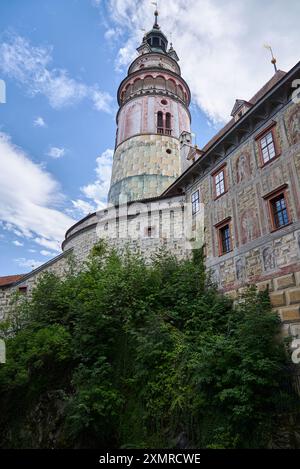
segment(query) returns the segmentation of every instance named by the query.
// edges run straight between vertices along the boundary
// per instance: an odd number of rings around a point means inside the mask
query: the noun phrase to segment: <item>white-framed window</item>
[[[198,190],[193,193],[192,194],[191,198],[192,206],[192,215],[196,214],[199,211],[200,207],[200,197],[199,190]]]
[[[216,197],[218,197],[224,193],[225,193],[225,173],[223,168],[220,172],[215,175],[215,193]]]
[[[276,151],[273,133],[274,132],[270,131],[260,139],[260,144],[262,159],[264,164],[268,163],[271,160],[276,157]]]

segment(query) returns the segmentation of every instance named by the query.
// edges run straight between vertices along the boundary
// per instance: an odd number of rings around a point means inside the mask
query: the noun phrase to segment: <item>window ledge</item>
[[[271,228],[273,229],[269,232],[273,233],[285,228],[286,227],[287,227],[293,224],[293,223],[291,220],[290,222],[277,228]]]
[[[271,159],[260,166],[261,169],[267,166],[276,160],[281,156],[281,152],[277,154],[276,155],[276,156]]]
[[[229,254],[233,252],[233,249],[229,250],[228,252],[220,253],[219,253],[218,257],[222,257]]]
[[[223,193],[217,196],[215,196],[213,200],[215,201],[222,197],[223,196],[229,191],[227,190],[226,189]]]

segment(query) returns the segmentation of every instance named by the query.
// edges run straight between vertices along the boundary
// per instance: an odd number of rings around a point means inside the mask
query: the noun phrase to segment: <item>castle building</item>
[[[108,208],[81,219],[66,232],[61,255],[25,276],[0,278],[0,309],[2,317],[8,312],[12,292],[18,291],[28,295],[41,274],[48,270],[63,275],[68,265],[68,257],[72,252],[78,265],[82,265],[93,245],[102,237],[119,249],[128,245],[134,251],[138,250],[148,257],[162,244],[179,257],[186,257],[194,246],[204,246],[207,266],[211,271],[221,291],[235,299],[247,285],[256,284],[260,290],[268,287],[273,306],[280,316],[286,333],[300,339],[300,100],[297,88],[300,77],[300,62],[287,73],[279,70],[251,99],[236,99],[229,121],[201,150],[192,145],[189,106],[191,97],[188,86],[181,76],[178,56],[159,27],[156,13],[154,26],[144,37],[136,58],[130,66],[127,77],[121,82],[118,93],[117,131]]]
[[[168,49],[168,41],[158,25],[156,11],[153,29],[144,36],[142,44],[137,50],[139,55],[130,66],[127,77],[122,81],[118,90],[118,102],[120,107],[117,116],[116,148],[114,154],[111,185],[109,193],[109,202],[116,205],[127,201],[143,199],[160,195],[171,184],[176,180],[186,166],[186,161],[181,161],[179,137],[184,132],[190,135],[190,113],[188,107],[190,103],[190,91],[187,83],[183,80],[178,62],[178,57],[172,46]]]

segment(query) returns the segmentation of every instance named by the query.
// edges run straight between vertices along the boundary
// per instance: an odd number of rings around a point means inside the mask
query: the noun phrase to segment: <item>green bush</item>
[[[109,250],[101,243],[94,250],[85,268],[78,274],[71,273],[63,279],[45,273],[29,300],[16,303],[10,320],[3,324],[1,333],[7,340],[7,364],[0,367],[0,439],[2,448],[47,447],[65,448],[128,447],[175,447],[180,434],[185,434],[189,447],[226,448],[266,447],[284,400],[287,406],[291,397],[284,391],[286,356],[284,346],[278,338],[280,325],[277,315],[272,313],[268,295],[250,288],[236,306],[216,289],[205,272],[202,254],[198,251],[191,260],[178,260],[163,250],[157,253],[150,266],[141,257],[128,252],[121,256]]]

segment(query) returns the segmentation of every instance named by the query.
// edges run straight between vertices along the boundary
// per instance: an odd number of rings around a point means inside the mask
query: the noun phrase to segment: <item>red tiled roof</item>
[[[278,70],[268,82],[251,98],[249,102],[253,105],[257,103],[272,87],[286,75],[286,72],[279,70]]]
[[[286,75],[286,72],[278,70],[268,82],[249,100],[249,104],[255,105],[272,87]],[[201,150],[206,151],[220,138],[235,124],[235,119],[233,118],[205,145]]]
[[[15,275],[0,277],[0,286],[4,286],[9,285],[21,279],[24,275],[24,274],[22,275]]]

